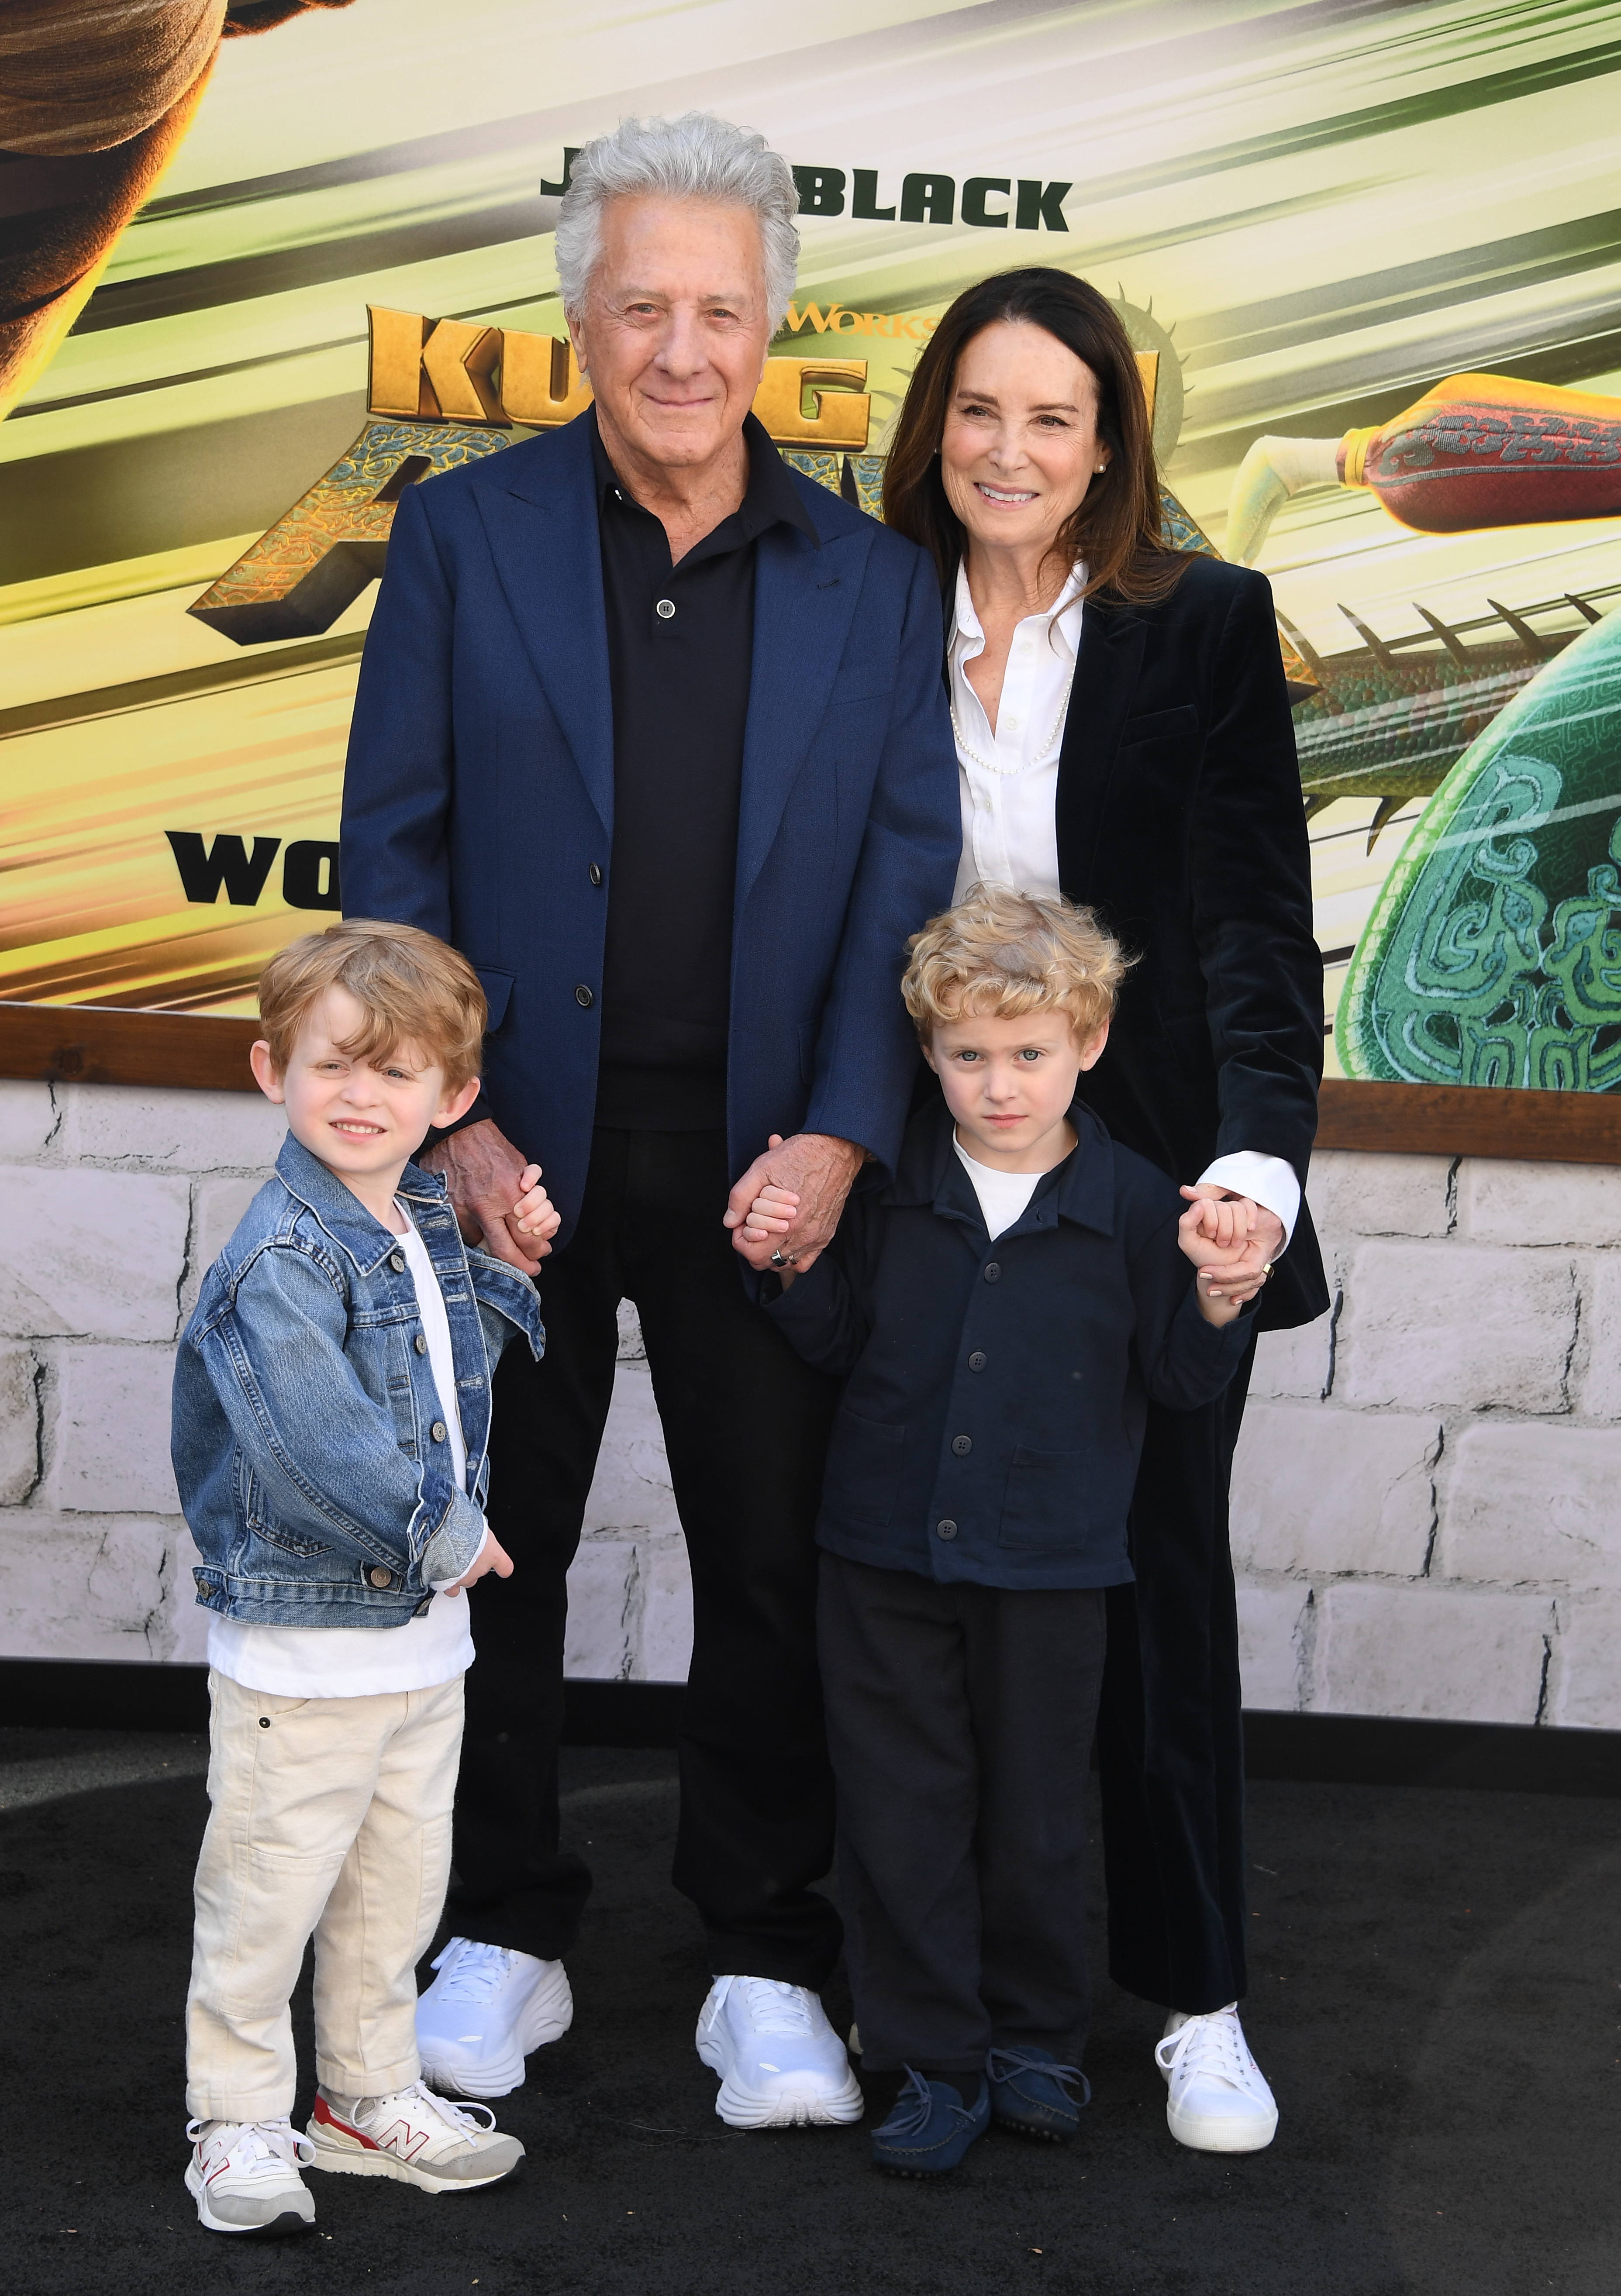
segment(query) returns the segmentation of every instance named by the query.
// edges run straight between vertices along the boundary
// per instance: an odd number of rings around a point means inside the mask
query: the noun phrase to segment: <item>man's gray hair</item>
[[[774,334],[794,293],[799,250],[797,190],[787,162],[767,146],[763,136],[702,111],[691,111],[675,119],[624,119],[614,131],[590,141],[575,158],[555,229],[555,258],[564,311],[572,316],[582,308],[601,251],[601,211],[606,201],[617,197],[660,195],[743,206],[753,214],[760,228],[769,322]]]

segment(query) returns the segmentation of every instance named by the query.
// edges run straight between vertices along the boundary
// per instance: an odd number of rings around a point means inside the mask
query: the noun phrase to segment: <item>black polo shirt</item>
[[[724,1127],[733,910],[744,742],[751,680],[757,537],[774,524],[791,523],[820,546],[815,527],[764,428],[750,414],[743,430],[750,466],[745,501],[673,567],[664,526],[618,480],[591,414],[614,734],[614,823],[609,875],[597,1122],[609,1127],[681,1130]]]

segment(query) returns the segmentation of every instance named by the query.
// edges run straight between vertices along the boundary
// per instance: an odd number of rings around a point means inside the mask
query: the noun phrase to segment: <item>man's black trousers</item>
[[[1105,1600],[1100,1590],[1014,1590],[932,1579],[822,1556],[819,1638],[840,1800],[839,1878],[847,1926],[847,1956],[866,2070],[978,2075],[990,2048],[1035,2046],[1078,2065],[1087,2038],[1090,2005],[1084,1948],[1087,1779],[1104,1653]]]
[[[1112,1978],[1130,1992],[1192,2014],[1208,2012],[1241,1998],[1247,1990],[1243,1745],[1236,1601],[1229,1541],[1228,1488],[1253,1360],[1253,1345],[1222,1396],[1201,1410],[1177,1413],[1150,1406],[1130,1521],[1130,1549],[1137,1582],[1109,1590],[1107,1655],[1098,1731]]]
[[[510,1581],[489,1575],[469,1592],[477,1660],[469,1673],[449,1912],[457,1933],[551,1960],[572,1947],[591,1879],[580,1857],[559,1849],[558,1770],[567,1570],[574,1554],[613,1387],[621,1298],[638,1306],[691,1568],[695,1634],[679,1744],[681,1813],[672,1880],[700,1912],[713,1969],[821,1988],[839,1954],[841,1926],[833,1905],[810,1887],[832,1865],[835,1813],[815,1652],[817,1554],[812,1538],[835,1384],[806,1365],[745,1293],[740,1260],[721,1222],[730,1180],[723,1134],[597,1129],[579,1226],[564,1250],[544,1261],[539,1279],[547,1348],[539,1365],[517,1344],[507,1349],[495,1379],[490,1523],[516,1566]]]

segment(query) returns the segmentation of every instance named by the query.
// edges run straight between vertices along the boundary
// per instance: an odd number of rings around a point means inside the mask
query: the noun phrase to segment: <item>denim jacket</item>
[[[226,1616],[270,1626],[393,1628],[427,1608],[432,1585],[461,1576],[483,1540],[491,1374],[507,1340],[521,1331],[538,1358],[545,1340],[534,1286],[510,1267],[464,1245],[440,1177],[407,1164],[399,1191],[423,1237],[444,1295],[467,1459],[467,1490],[457,1482],[412,1279],[399,1242],[338,1178],[289,1135],[276,1168],[207,1276],[178,1349],[173,1395],[172,1456],[184,1512],[202,1560],[194,1570],[200,1604]]]

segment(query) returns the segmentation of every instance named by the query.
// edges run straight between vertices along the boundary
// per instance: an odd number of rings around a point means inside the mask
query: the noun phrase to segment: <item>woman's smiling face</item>
[[[998,322],[972,337],[959,357],[939,450],[947,499],[975,544],[1046,554],[1110,455],[1097,433],[1098,389],[1093,372],[1051,333],[1033,323]]]

